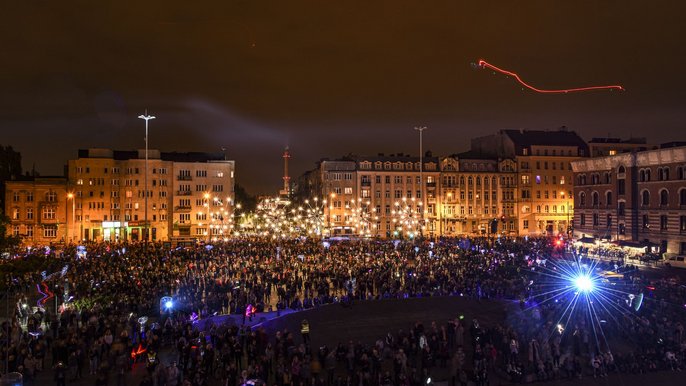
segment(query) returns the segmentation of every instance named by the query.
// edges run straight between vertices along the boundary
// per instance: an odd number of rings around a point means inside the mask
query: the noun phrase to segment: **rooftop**
[[[554,131],[530,130],[503,130],[502,132],[510,138],[516,145],[521,147],[538,146],[573,146],[586,148],[587,146],[584,140],[574,131],[568,131],[565,129]]]

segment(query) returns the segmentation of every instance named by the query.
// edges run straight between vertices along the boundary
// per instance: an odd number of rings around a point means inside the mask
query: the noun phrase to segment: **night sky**
[[[170,0],[155,2],[23,0],[3,2],[0,19],[0,143],[12,145],[23,154],[25,169],[34,166],[42,175],[59,174],[67,159],[75,157],[77,148],[98,147],[129,149],[144,148],[144,121],[135,118],[147,108],[158,118],[151,122],[150,147],[168,151],[220,151],[222,146],[237,163],[238,180],[253,193],[275,193],[280,185],[282,148],[291,146],[293,176],[313,167],[317,159],[347,154],[418,153],[418,135],[413,126],[429,126],[424,134],[425,148],[443,155],[468,150],[469,138],[507,128],[554,129],[564,125],[589,139],[593,136],[645,136],[654,143],[686,139],[686,76],[682,70],[686,57],[686,2],[680,1],[504,1],[500,2],[470,1],[190,1]],[[628,91],[546,95],[524,90],[514,80],[469,65],[481,58],[519,73],[526,81],[542,88],[561,88],[602,84],[622,84]]]

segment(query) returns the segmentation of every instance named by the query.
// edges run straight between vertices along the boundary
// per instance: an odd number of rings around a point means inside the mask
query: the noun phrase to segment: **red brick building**
[[[574,177],[574,237],[579,238],[593,238],[644,246],[661,253],[686,255],[686,146],[678,146],[663,145],[660,149],[627,153],[572,162]]]

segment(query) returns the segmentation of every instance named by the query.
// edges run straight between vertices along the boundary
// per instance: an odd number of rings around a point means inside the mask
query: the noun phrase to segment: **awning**
[[[644,248],[646,247],[645,243],[636,241],[624,240],[620,240],[615,243],[619,246],[622,247],[640,248]]]
[[[595,238],[591,237],[583,237],[579,239],[578,238],[577,242],[589,244],[595,244],[596,241]]]

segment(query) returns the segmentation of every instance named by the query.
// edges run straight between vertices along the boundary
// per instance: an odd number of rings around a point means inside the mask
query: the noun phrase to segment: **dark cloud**
[[[682,42],[686,27],[682,20],[686,5],[679,1],[661,1],[658,5],[643,0],[554,2],[547,1],[467,2],[444,0],[425,2],[402,0],[335,2],[305,1],[150,1],[133,4],[117,1],[31,1],[6,2],[0,17],[0,127],[3,141],[21,150],[29,168],[34,160],[43,174],[61,173],[63,164],[79,148],[96,146],[129,149],[143,146],[142,121],[135,119],[146,107],[159,118],[151,123],[151,144],[164,150],[216,150],[223,146],[238,163],[239,178],[253,191],[272,192],[279,188],[282,147],[291,146],[294,173],[301,173],[319,158],[349,153],[416,152],[416,125],[427,125],[426,147],[444,154],[466,149],[470,137],[504,128],[552,129],[565,125],[585,135],[647,136],[654,142],[683,139],[686,75],[680,70],[686,55]],[[469,65],[480,58],[519,73],[530,83],[549,88],[621,83],[627,88],[626,93],[593,93],[569,95],[542,95],[523,90],[511,79]]]

